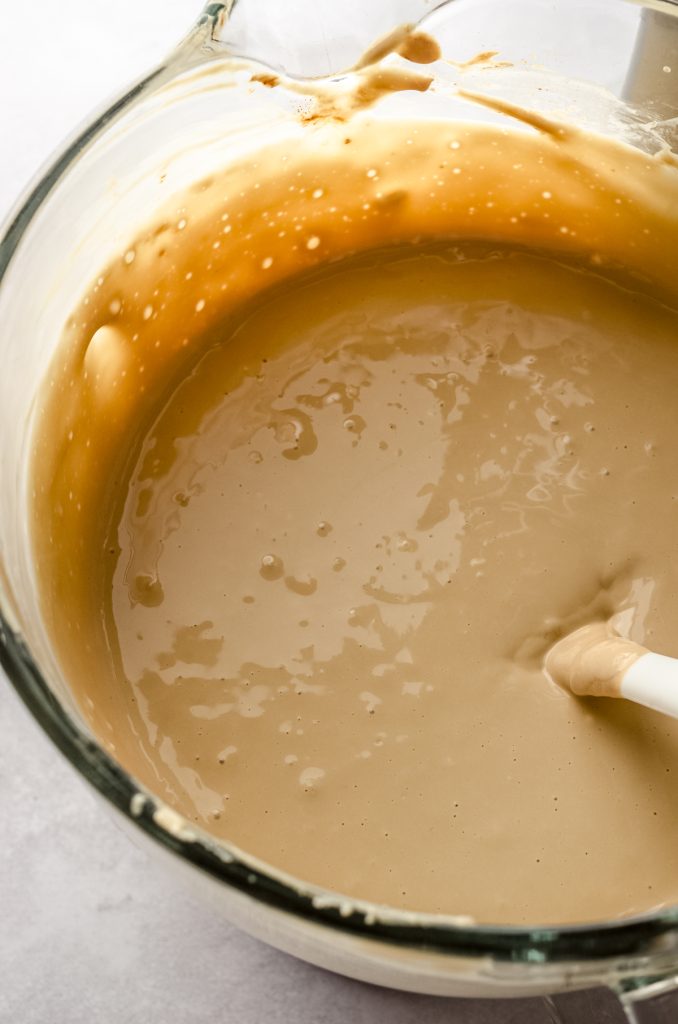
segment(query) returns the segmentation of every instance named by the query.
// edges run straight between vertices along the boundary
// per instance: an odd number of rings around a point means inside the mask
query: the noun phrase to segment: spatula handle
[[[678,718],[678,660],[651,652],[641,656],[625,673],[621,683],[621,696],[665,714]]]

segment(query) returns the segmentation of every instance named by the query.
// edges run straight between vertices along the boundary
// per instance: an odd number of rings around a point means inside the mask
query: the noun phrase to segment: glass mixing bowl
[[[457,87],[463,85],[614,137],[649,153],[678,149],[678,8],[672,0],[476,0],[375,0],[371,3],[304,0],[282,6],[261,0],[208,4],[187,37],[169,57],[74,136],[35,183],[7,222],[0,246],[0,632],[0,659],[11,681],[42,728],[133,831],[202,888],[227,917],[252,934],[312,962],[356,978],[413,991],[455,995],[525,995],[604,984],[616,989],[633,1021],[639,1001],[678,986],[678,908],[584,926],[537,928],[471,926],[462,919],[402,912],[352,900],[293,879],[201,833],[141,788],[90,735],[61,673],[42,621],[28,524],[30,496],[28,473],[35,397],[60,338],[61,328],[94,272],[127,247],[151,213],[175,191],[274,141],[298,115],[299,96],[284,87],[272,90],[251,82],[252,70],[281,73],[293,79],[340,78],[375,39],[402,23],[418,23],[439,41],[445,60],[429,66],[434,89],[388,97],[373,109],[373,116],[444,117],[500,122],[503,116],[458,97]],[[487,50],[497,51],[502,66],[458,66]]]

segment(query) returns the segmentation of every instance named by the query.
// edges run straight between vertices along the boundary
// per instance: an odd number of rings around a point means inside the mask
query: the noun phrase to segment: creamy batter
[[[100,277],[72,317],[39,410],[35,462],[35,540],[47,621],[67,676],[96,735],[139,780],[198,825],[300,878],[355,896],[420,911],[467,914],[492,923],[561,923],[623,916],[678,900],[678,724],[622,702],[580,701],[548,681],[541,664],[552,640],[594,619],[610,619],[632,640],[676,656],[676,575],[670,563],[678,534],[678,473],[675,450],[678,383],[678,316],[674,310],[677,171],[665,162],[537,119],[529,131],[444,123],[372,123],[365,114],[348,124],[304,125],[276,150],[210,180],[176,201]]]

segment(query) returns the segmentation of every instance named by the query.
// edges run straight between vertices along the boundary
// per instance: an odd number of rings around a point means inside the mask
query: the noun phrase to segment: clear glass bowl
[[[430,66],[436,89],[388,98],[375,109],[375,116],[442,117],[495,121],[501,116],[457,97],[457,85],[482,91],[615,137],[648,152],[678,145],[678,6],[671,0],[453,0],[437,5],[426,0],[381,0],[370,3],[299,0],[291,7],[258,0],[208,4],[189,35],[167,59],[71,139],[9,218],[0,246],[0,506],[0,661],[30,711],[73,765],[119,813],[138,838],[145,836],[244,929],[307,960],[358,978],[415,991],[460,995],[528,994],[607,983],[625,999],[631,1020],[636,1000],[674,986],[678,965],[678,909],[580,927],[528,928],[470,926],[459,919],[401,912],[354,901],[289,878],[196,830],[142,789],[90,736],[62,676],[42,622],[30,536],[28,467],[35,399],[68,316],[95,271],[127,247],[155,209],[174,192],[281,137],[294,120],[298,99],[294,93],[251,86],[251,70],[275,70],[297,79],[340,76],[374,40],[402,22],[419,23],[439,41],[446,60]],[[477,53],[494,49],[510,67],[459,67]]]

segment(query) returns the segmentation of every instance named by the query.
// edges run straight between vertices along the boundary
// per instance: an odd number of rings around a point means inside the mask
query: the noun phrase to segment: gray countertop
[[[292,959],[239,932],[182,890],[118,829],[104,807],[42,733],[0,673],[0,1021],[31,1024],[231,1022],[242,1024],[336,1024],[387,1021],[391,1024],[467,1021],[471,1024],[585,1024],[620,1024],[626,1019],[609,993],[566,996],[556,1000],[468,1003],[392,992],[343,979]],[[130,0],[34,0],[29,4],[4,2],[0,7],[0,137],[3,141],[0,169],[0,215],[5,213],[32,174],[64,136],[98,104],[159,59],[185,30],[199,9],[199,0],[165,0],[159,5]]]

